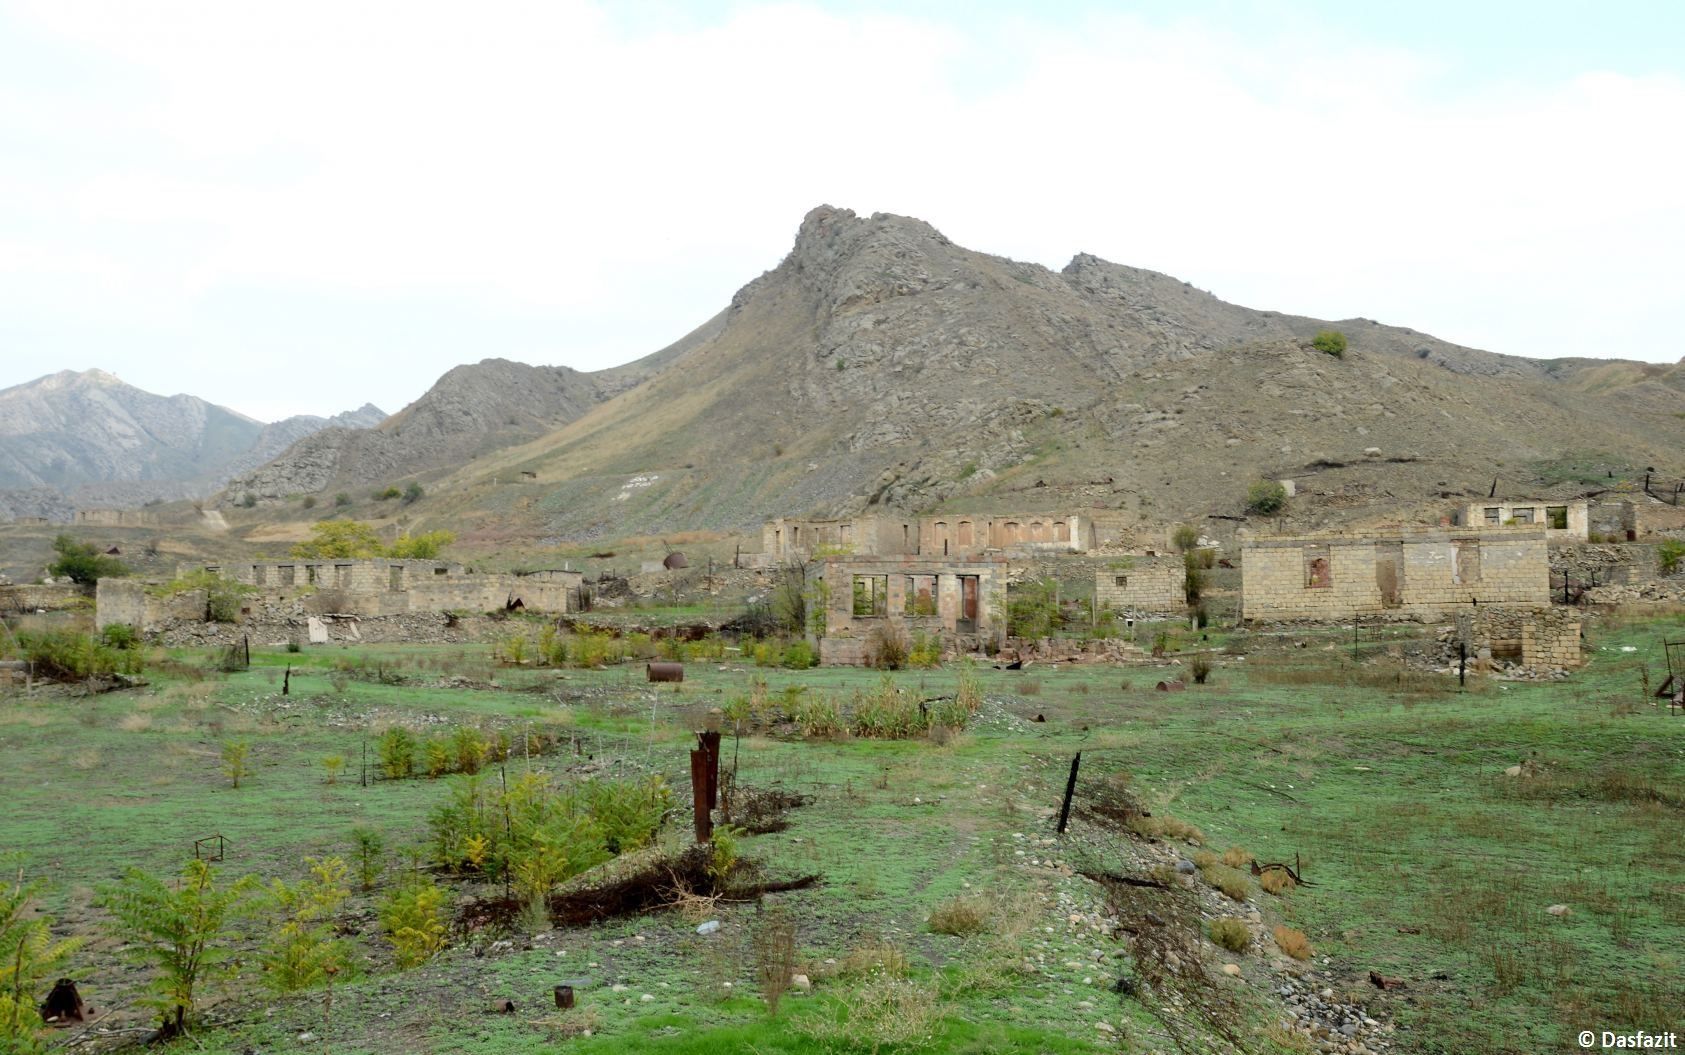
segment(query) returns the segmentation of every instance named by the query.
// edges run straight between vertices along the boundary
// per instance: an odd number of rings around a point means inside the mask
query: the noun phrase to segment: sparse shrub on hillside
[[[1188,552],[1197,546],[1200,535],[1199,530],[1191,524],[1183,524],[1178,526],[1173,530],[1171,538],[1173,544],[1179,552]]]
[[[1324,330],[1317,333],[1312,342],[1313,347],[1317,350],[1336,358],[1343,358],[1348,346],[1347,338],[1342,332],[1335,330]]]
[[[1672,538],[1668,538],[1660,542],[1657,549],[1660,572],[1665,575],[1671,575],[1678,571],[1685,560],[1685,541]]]
[[[1314,950],[1303,932],[1284,926],[1277,926],[1273,933],[1275,943],[1285,954],[1297,960],[1309,960],[1314,954]]]
[[[1232,846],[1222,853],[1221,862],[1230,868],[1241,869],[1246,867],[1254,860],[1254,856],[1242,847]]]
[[[1286,505],[1287,495],[1285,486],[1277,480],[1261,479],[1250,486],[1247,495],[1247,511],[1263,515],[1270,515],[1280,511]]]
[[[389,486],[383,489],[378,489],[371,494],[372,498],[378,501],[385,501],[395,499],[400,497],[402,493],[396,486]]]
[[[770,1015],[775,1017],[783,995],[788,989],[794,972],[796,957],[796,930],[794,922],[783,909],[776,907],[763,912],[753,931],[753,943],[760,987]]]
[[[1251,931],[1246,922],[1237,918],[1226,917],[1212,920],[1209,927],[1210,938],[1216,944],[1233,952],[1244,952],[1251,945]]]
[[[343,507],[352,504],[352,498],[350,494],[345,492],[338,492],[334,497],[333,503],[335,507]]]
[[[345,765],[345,760],[343,756],[335,754],[322,757],[321,763],[325,774],[325,783],[332,785],[337,783],[338,777]]]
[[[1270,894],[1278,896],[1293,890],[1297,885],[1291,874],[1281,868],[1271,868],[1263,871],[1258,878],[1258,883],[1261,889]]]
[[[412,481],[406,485],[401,495],[402,503],[406,505],[411,504],[420,499],[425,493],[422,487],[417,483]]]
[[[1196,684],[1205,684],[1208,680],[1213,667],[1213,663],[1209,656],[1203,653],[1198,653],[1189,658],[1188,671]]]
[[[318,499],[313,495],[306,495],[301,502],[302,508],[307,510],[312,509],[317,505]]]

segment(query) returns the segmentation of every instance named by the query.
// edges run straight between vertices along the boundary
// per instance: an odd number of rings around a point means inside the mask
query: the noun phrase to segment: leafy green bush
[[[1183,524],[1176,527],[1172,532],[1171,541],[1178,551],[1186,552],[1196,547],[1200,536],[1199,530],[1191,524]]]
[[[1052,579],[1039,579],[1025,582],[1009,589],[1006,608],[1009,636],[1034,639],[1051,637],[1063,627],[1063,617],[1058,604],[1058,586]]]
[[[114,623],[106,626],[100,633],[100,639],[107,646],[117,649],[136,649],[140,643],[140,637],[138,632],[132,625],[121,623]]]
[[[334,497],[334,507],[340,507],[349,506],[352,502],[352,498],[350,494],[345,492],[338,492]]]
[[[206,616],[208,622],[231,623],[238,621],[244,598],[255,591],[256,587],[201,569],[165,582],[148,586],[145,592],[154,597],[173,597],[196,590],[204,591],[206,598]]]
[[[1668,538],[1659,543],[1657,551],[1661,574],[1670,575],[1678,571],[1685,558],[1685,541],[1672,538]]]
[[[53,548],[58,557],[46,569],[49,576],[70,578],[72,582],[82,585],[92,585],[102,578],[127,576],[130,572],[127,566],[113,557],[103,554],[91,543],[78,542],[67,534],[60,534],[54,539]]]
[[[412,481],[406,485],[402,493],[402,503],[406,505],[411,504],[423,497],[424,491],[420,484]]]
[[[417,744],[415,737],[408,730],[394,726],[381,735],[378,746],[382,770],[388,779],[400,779],[412,775],[415,767]]]
[[[1275,514],[1285,506],[1287,499],[1286,488],[1280,481],[1261,479],[1250,486],[1247,495],[1247,511],[1265,515]]]
[[[828,694],[816,694],[805,695],[795,704],[793,717],[800,728],[804,737],[820,739],[839,736],[846,730],[840,708],[835,698]]]
[[[781,659],[781,665],[787,669],[803,670],[816,666],[818,662],[818,658],[812,647],[806,639],[798,638],[785,647]]]
[[[21,868],[15,884],[0,884],[0,1051],[22,1055],[39,1055],[47,1050],[44,1022],[32,999],[59,975],[67,958],[82,943],[77,940],[55,941],[51,935],[52,921],[35,910],[35,901],[41,889],[38,884],[21,882]]]
[[[345,882],[349,868],[339,857],[305,859],[309,877],[294,886],[277,879],[271,885],[268,894],[278,918],[261,958],[266,984],[280,992],[291,992],[320,986],[349,971],[354,961],[350,944],[336,937],[334,915],[351,893]]]
[[[136,647],[115,647],[92,635],[71,630],[46,630],[42,631],[17,631],[16,636],[22,658],[31,663],[37,676],[66,679],[81,679],[119,674],[134,675],[140,673],[144,665],[142,652]]]
[[[1336,358],[1343,358],[1348,346],[1347,338],[1342,332],[1335,330],[1324,330],[1317,333],[1312,342],[1314,348]]]
[[[372,493],[371,497],[378,501],[385,501],[401,497],[402,493],[396,486],[389,486],[385,488],[377,490]]]
[[[447,895],[431,878],[418,873],[413,873],[402,885],[392,891],[382,906],[379,915],[382,929],[393,946],[398,967],[403,970],[419,966],[445,949],[448,931],[449,907]]]
[[[229,958],[233,921],[244,912],[255,881],[250,876],[218,888],[216,873],[202,860],[188,861],[179,882],[171,884],[131,866],[119,883],[102,888],[97,901],[112,917],[109,926],[125,957],[154,971],[143,1003],[159,1011],[166,1036],[183,1034],[195,1009],[202,982],[223,973],[223,965]]]

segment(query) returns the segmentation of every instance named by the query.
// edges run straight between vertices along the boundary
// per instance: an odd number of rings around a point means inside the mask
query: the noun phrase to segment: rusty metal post
[[[698,845],[711,841],[712,829],[711,811],[708,799],[707,775],[707,760],[705,751],[698,749],[690,752],[695,838]]]
[[[699,746],[706,757],[707,800],[710,811],[718,807],[719,764],[720,754],[721,733],[715,730],[698,733]]]
[[[1062,836],[1066,831],[1080,763],[1081,751],[1073,757],[1064,796],[1056,832]]]

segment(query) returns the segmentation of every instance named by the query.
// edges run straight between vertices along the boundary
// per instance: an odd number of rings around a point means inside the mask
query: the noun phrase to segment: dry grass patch
[[[988,928],[993,907],[989,899],[980,895],[963,895],[946,901],[933,910],[928,919],[928,928],[934,933],[963,937],[967,937],[981,932]]]
[[[1254,861],[1254,855],[1240,847],[1231,847],[1223,853],[1221,860],[1223,864],[1231,868],[1240,869],[1245,868]]]
[[[118,729],[127,732],[143,732],[151,728],[153,721],[151,715],[143,713],[130,713],[118,721]]]
[[[1258,878],[1258,884],[1265,892],[1279,896],[1295,889],[1297,884],[1290,873],[1283,869],[1273,868],[1262,872]]]
[[[835,971],[838,976],[854,976],[878,973],[897,978],[905,977],[910,966],[907,954],[900,946],[884,938],[876,938],[857,946],[840,959]]]
[[[1278,926],[1274,929],[1273,937],[1277,946],[1282,952],[1296,960],[1309,960],[1315,953],[1304,932],[1284,926]]]

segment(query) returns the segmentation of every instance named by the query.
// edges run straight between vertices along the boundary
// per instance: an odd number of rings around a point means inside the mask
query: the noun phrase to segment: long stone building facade
[[[580,572],[557,570],[524,574],[471,572],[455,562],[389,559],[297,559],[276,561],[181,565],[178,576],[207,572],[251,587],[243,607],[296,603],[310,613],[381,617],[423,612],[484,612],[516,607],[539,612],[564,613],[576,608],[583,577]],[[96,593],[96,623],[101,627],[117,622],[148,628],[176,619],[189,619],[205,609],[203,591],[168,592],[159,584],[127,579],[100,579]]]
[[[763,525],[761,563],[769,565],[840,555],[869,557],[917,555],[937,559],[971,560],[997,554],[1020,556],[1088,552],[1096,547],[1096,529],[1091,517],[1079,514],[1015,514],[1011,515],[937,514],[908,519],[887,514],[827,520],[821,519],[777,518]]]
[[[1331,620],[1370,614],[1433,619],[1465,606],[1545,607],[1549,605],[1549,558],[1544,531],[1536,526],[1479,530],[1447,529],[1394,532],[1333,532],[1294,537],[1252,537],[1242,539],[1242,614],[1244,619]]]

